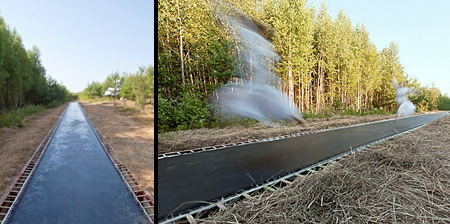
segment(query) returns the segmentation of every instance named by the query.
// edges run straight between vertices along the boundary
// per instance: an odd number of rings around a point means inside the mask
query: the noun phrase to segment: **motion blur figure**
[[[395,89],[396,93],[396,102],[399,106],[398,108],[396,122],[398,122],[399,117],[402,115],[407,116],[412,114],[416,111],[416,107],[413,104],[408,98],[408,94],[416,92],[413,88],[405,87],[405,82],[403,81],[398,85],[396,80],[393,74],[391,76],[392,84]]]
[[[241,12],[230,5],[219,1],[214,1],[217,15],[220,21],[233,31],[229,33],[234,36],[239,44],[241,58],[246,65],[250,66],[249,73],[244,77],[240,77],[240,80],[220,87],[217,92],[219,98],[217,101],[218,106],[227,113],[232,115],[251,118],[255,119],[269,126],[269,120],[294,119],[301,123],[304,121],[301,113],[296,105],[281,91],[274,86],[283,83],[269,68],[269,61],[279,61],[280,57],[274,52],[272,44],[261,35],[261,31],[255,23],[248,18]]]
[[[257,120],[266,125],[271,126],[268,122],[269,120],[294,119],[300,123],[305,122],[297,109],[292,107],[286,99],[286,96],[278,89],[270,85],[262,83],[253,83],[245,82],[239,85],[239,88],[231,88],[231,86],[226,86],[218,90],[222,98],[221,103],[227,108],[227,112],[233,115],[252,118]]]

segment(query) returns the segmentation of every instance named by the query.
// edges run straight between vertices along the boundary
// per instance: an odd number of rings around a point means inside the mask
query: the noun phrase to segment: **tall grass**
[[[54,101],[44,106],[40,105],[31,105],[15,110],[8,110],[0,113],[0,128],[3,127],[11,127],[15,126],[19,127],[23,127],[23,120],[26,116],[30,116],[36,114],[45,110],[51,108],[58,106],[62,104],[62,102]]]
[[[385,110],[374,109],[361,112],[360,112],[352,110],[346,110],[338,111],[330,110],[326,110],[320,113],[315,113],[306,111],[304,112],[303,113],[305,119],[312,118],[329,118],[337,115],[342,116],[363,116],[370,115],[387,114],[391,114],[394,112],[387,111]]]

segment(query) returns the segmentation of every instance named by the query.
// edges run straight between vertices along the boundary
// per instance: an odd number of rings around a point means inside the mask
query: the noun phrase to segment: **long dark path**
[[[444,116],[449,113],[439,113],[411,117],[400,119],[398,123],[392,120],[383,121],[360,126],[340,129],[284,139],[244,145],[172,157],[163,158],[158,160],[158,220],[164,219],[170,214],[182,212],[202,205],[201,201],[209,201],[238,192],[277,176],[282,176],[310,165],[348,151],[350,147],[355,148],[386,137],[420,126]]]
[[[15,206],[11,217],[6,223],[128,223],[149,223],[123,182],[88,122],[78,103],[70,103],[62,120],[41,159],[19,203]]]

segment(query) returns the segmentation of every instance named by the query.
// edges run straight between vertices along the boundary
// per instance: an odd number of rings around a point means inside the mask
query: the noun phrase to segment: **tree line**
[[[80,94],[80,100],[92,100],[101,99],[107,97],[116,99],[119,98],[135,101],[137,106],[143,109],[148,101],[154,98],[154,67],[152,66],[144,67],[146,66],[140,66],[136,72],[132,73],[122,73],[122,75],[118,72],[112,72],[103,82],[91,81],[87,86]],[[108,89],[110,90],[109,96],[104,96]]]
[[[418,89],[412,100],[420,111],[450,108],[448,96],[443,96],[435,86],[422,86],[418,80],[409,76],[405,71],[399,60],[399,46],[393,42],[379,52],[369,37],[369,33],[362,24],[352,25],[350,18],[341,10],[335,19],[331,18],[324,3],[318,9],[308,5],[306,0],[245,0],[241,1],[225,0],[254,21],[261,30],[263,35],[274,45],[276,53],[282,58],[276,65],[275,72],[285,82],[280,87],[296,104],[301,111],[312,114],[333,113],[344,111],[353,111],[357,113],[364,113],[368,111],[396,111],[395,92],[391,84],[390,75],[394,74],[398,81],[406,80],[406,85]],[[164,130],[180,129],[202,125],[201,121],[213,120],[210,110],[210,96],[217,87],[232,80],[237,74],[245,74],[248,66],[239,62],[240,51],[235,39],[230,36],[221,24],[214,12],[214,1],[204,0],[200,1],[190,0],[161,0],[158,5],[158,114],[159,126]]]
[[[0,113],[12,109],[22,108],[29,105],[45,105],[56,102],[63,102],[71,99],[71,93],[67,90],[65,86],[61,84],[46,74],[46,71],[40,60],[40,50],[34,45],[31,50],[26,50],[23,45],[21,37],[14,28],[13,30],[7,25],[2,17],[0,17]]]

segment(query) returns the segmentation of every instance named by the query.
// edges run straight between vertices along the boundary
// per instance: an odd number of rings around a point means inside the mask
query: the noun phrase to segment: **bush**
[[[24,108],[19,110],[19,114],[20,113],[25,116],[27,116],[35,114],[40,112],[46,109],[46,107],[42,106],[31,105],[29,106],[28,106]]]
[[[0,127],[10,127],[14,125],[20,127],[24,126],[23,125],[22,122],[22,118],[19,114],[14,112],[15,111],[9,111],[1,114],[0,115]]]
[[[450,110],[450,98],[446,96],[440,95],[439,99],[438,97],[437,105],[437,109],[440,110]]]
[[[190,129],[201,128],[205,126],[210,123],[211,119],[211,115],[209,111],[210,107],[205,99],[204,101],[199,94],[195,94],[183,93],[179,99],[175,100],[167,99],[162,97],[161,94],[158,94],[158,131],[163,132],[173,130],[183,130]]]
[[[44,108],[46,107],[42,106],[31,105],[24,108],[16,110],[12,110],[6,111],[0,114],[0,127],[9,127],[13,126],[22,127],[23,125],[22,121],[25,116],[29,116],[35,114],[36,114],[46,109]]]
[[[63,102],[57,101],[53,101],[51,102],[45,106],[47,109],[53,108],[58,106],[62,104],[63,104]]]

